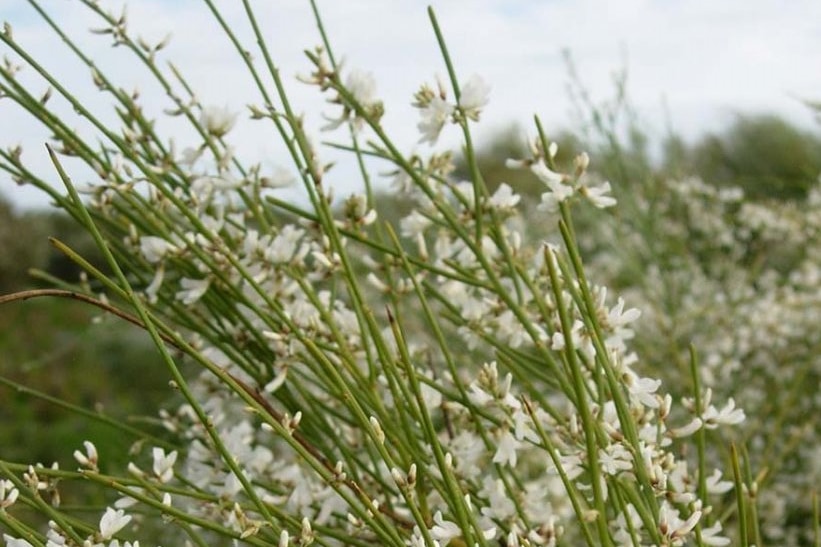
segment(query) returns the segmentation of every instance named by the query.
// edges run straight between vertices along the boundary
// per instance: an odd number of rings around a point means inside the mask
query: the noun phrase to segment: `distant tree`
[[[821,139],[813,133],[801,130],[775,115],[739,115],[731,126],[719,134],[711,134],[704,137],[690,149],[688,163],[692,173],[713,184],[739,186],[753,199],[772,197],[782,199],[802,199],[816,182],[821,171]]]
[[[55,238],[66,244],[80,255],[102,270],[108,271],[105,260],[88,232],[82,229],[76,221],[61,211],[39,211],[30,214],[43,223],[46,232],[37,244],[46,246],[49,250],[48,259],[42,268],[54,277],[74,282],[80,274],[81,269],[65,255],[56,250],[48,244],[48,237]]]
[[[36,286],[36,281],[28,274],[31,269],[42,270],[57,278],[73,281],[77,279],[81,269],[50,245],[47,238],[54,237],[65,243],[81,255],[90,259],[94,264],[102,267],[104,262],[92,239],[77,223],[61,212],[49,210],[34,210],[19,212],[5,199],[0,196],[0,279],[0,295]]]
[[[4,199],[0,198],[0,260],[0,293],[7,293],[32,285],[27,272],[30,267],[42,267],[46,264],[49,251],[44,235],[43,224],[28,216],[18,214],[10,203]],[[34,244],[37,239],[41,240],[41,244]]]

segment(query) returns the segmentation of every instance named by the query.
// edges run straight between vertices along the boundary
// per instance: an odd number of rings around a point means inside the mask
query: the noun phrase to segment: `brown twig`
[[[1,296],[0,297],[0,305],[17,301],[22,301],[40,297],[55,297],[72,299],[92,305],[116,316],[140,328],[145,329],[143,322],[137,317],[108,303],[96,298],[78,292],[60,289],[36,289],[32,290],[21,291]],[[179,344],[171,337],[160,332],[160,337],[167,343],[178,349],[182,350]]]

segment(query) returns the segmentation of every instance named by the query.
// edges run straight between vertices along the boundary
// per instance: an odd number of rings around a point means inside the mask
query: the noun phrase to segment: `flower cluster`
[[[821,430],[812,418],[819,407],[815,387],[821,379],[821,361],[818,357],[821,283],[821,194],[816,186],[805,202],[749,201],[738,188],[717,188],[697,179],[660,181],[651,188],[629,190],[637,208],[621,219],[618,226],[606,218],[590,227],[588,264],[598,277],[621,289],[643,311],[634,344],[653,363],[668,363],[666,374],[675,395],[688,397],[687,388],[678,391],[675,386],[689,386],[690,369],[686,344],[692,343],[698,351],[702,381],[709,388],[701,403],[709,401],[710,393],[729,402],[722,409],[702,413],[701,418],[709,429],[711,420],[739,416],[731,401],[748,410],[739,431],[748,440],[752,467],[770,469],[757,486],[762,532],[769,541],[782,545],[801,545],[811,540],[800,516],[812,512],[810,487],[820,481],[817,446]],[[678,249],[662,256],[652,249]],[[695,413],[692,398],[685,407]],[[649,264],[638,271],[634,264]]]
[[[417,126],[421,134],[420,143],[427,143],[435,145],[446,123],[461,123],[468,120],[479,121],[482,109],[488,104],[490,88],[486,82],[475,74],[461,86],[461,93],[456,103],[447,102],[448,93],[444,84],[439,80],[436,92],[427,84],[422,85],[415,95],[413,106],[419,109],[421,119]]]
[[[114,537],[129,524],[133,517],[122,510],[107,507],[100,519],[96,528],[85,538],[79,536],[75,530],[55,520],[49,520],[44,543],[46,547],[58,547],[68,545],[82,545],[86,547],[139,547],[139,542],[121,542]],[[56,507],[61,505],[57,487],[60,470],[56,464],[47,469],[40,466],[29,466],[23,477],[26,489],[30,489],[36,492],[51,492],[51,503]],[[91,441],[84,441],[85,454],[75,450],[75,458],[82,466],[81,470],[90,471],[96,475],[97,471],[98,456],[96,447]],[[19,495],[19,490],[11,480],[1,480],[0,485],[0,511],[9,511]],[[3,539],[7,547],[35,547],[29,540],[3,533]]]

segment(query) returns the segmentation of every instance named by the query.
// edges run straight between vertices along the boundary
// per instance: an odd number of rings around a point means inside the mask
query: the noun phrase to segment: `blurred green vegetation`
[[[817,182],[821,171],[821,136],[771,114],[738,114],[731,124],[718,133],[709,133],[690,143],[674,133],[661,137],[659,150],[652,150],[648,143],[653,139],[639,122],[628,117],[618,120],[611,116],[597,116],[593,127],[576,133],[560,129],[547,135],[558,145],[556,164],[569,173],[575,155],[582,151],[588,152],[592,158],[591,170],[604,178],[622,185],[641,184],[653,179],[694,176],[716,186],[741,188],[749,200],[802,200]],[[523,137],[524,131],[517,126],[510,126],[481,148],[476,160],[491,192],[502,182],[506,182],[522,194],[537,196],[544,192],[544,186],[530,171],[505,167],[505,159],[532,156]],[[457,161],[456,176],[467,179],[468,173],[464,160]],[[607,118],[612,121],[604,124],[601,118]]]
[[[813,133],[800,129],[773,115],[738,115],[733,123],[721,133],[707,135],[689,147],[683,144],[676,148],[672,140],[664,160],[669,171],[679,171],[698,176],[704,180],[722,186],[736,186],[742,188],[747,196],[753,199],[775,198],[780,199],[804,199],[808,191],[816,182],[821,171],[821,139]]]
[[[54,461],[73,467],[72,452],[81,447],[83,440],[94,438],[106,467],[121,468],[128,463],[128,450],[133,438],[103,423],[89,420],[44,400],[14,389],[9,383],[17,383],[83,408],[128,421],[156,415],[157,409],[172,396],[154,346],[142,331],[115,318],[102,316],[100,311],[80,302],[58,298],[47,297],[7,303],[0,307],[0,377],[6,380],[0,387],[0,452],[5,460],[50,464]],[[103,263],[92,240],[78,224],[64,214],[50,211],[26,211],[18,213],[6,201],[0,201],[0,243],[4,251],[0,256],[0,294],[45,287],[45,283],[30,276],[29,269],[37,269],[57,278],[76,282],[81,271],[70,260],[50,246],[47,237],[56,237],[96,264]]]

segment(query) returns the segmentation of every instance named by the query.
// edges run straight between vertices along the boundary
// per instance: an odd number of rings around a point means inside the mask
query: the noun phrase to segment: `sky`
[[[821,99],[821,3],[816,0],[622,0],[442,0],[432,2],[461,81],[476,73],[491,85],[490,102],[473,134],[480,144],[514,123],[531,136],[533,115],[538,114],[548,131],[579,126],[567,91],[568,75],[562,51],[570,51],[583,84],[596,102],[614,96],[613,74],[626,68],[629,98],[651,135],[662,136],[668,125],[689,140],[726,126],[737,113],[776,113],[805,128],[815,128],[811,114],[798,99]],[[427,3],[414,0],[317,0],[336,57],[345,57],[344,67],[372,72],[387,110],[382,123],[403,151],[430,152],[428,144],[418,144],[418,113],[409,103],[422,82],[432,82],[446,71],[427,13]],[[249,77],[203,2],[196,0],[138,0],[128,5],[129,30],[155,43],[171,32],[171,43],[159,56],[181,67],[203,103],[244,111],[247,104],[259,102]],[[308,129],[315,132],[323,123],[322,114],[338,113],[311,87],[296,81],[296,75],[311,72],[304,51],[320,43],[309,2],[292,0],[251,0],[295,108],[305,114]],[[168,104],[143,70],[139,71],[123,48],[111,48],[111,38],[88,32],[101,24],[78,0],[42,1],[59,25],[125,89],[139,87],[145,110],[157,118],[161,130],[184,146],[190,136],[178,123],[161,115]],[[82,101],[101,113],[104,120],[115,121],[106,101],[92,85],[89,71],[79,64],[24,0],[0,0],[0,19],[11,24],[16,41],[53,72]],[[7,100],[0,100],[0,147],[22,143],[25,158],[56,182],[42,145],[48,135]],[[271,128],[242,119],[230,136],[240,155],[250,161],[262,161],[264,170],[286,165]],[[34,188],[18,187],[0,172],[0,193],[20,208],[46,206],[47,200]],[[255,47],[239,0],[215,1],[248,49]],[[350,159],[326,153],[340,165],[331,179],[341,194],[356,189]],[[440,146],[459,148],[458,134],[451,126],[441,137]],[[46,88],[27,68],[19,77],[40,91]],[[100,5],[119,14],[123,3],[100,0]],[[317,134],[316,140],[344,140],[344,134]],[[75,181],[89,175],[72,165]]]

